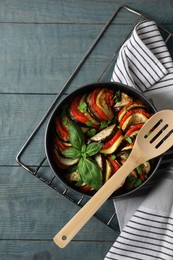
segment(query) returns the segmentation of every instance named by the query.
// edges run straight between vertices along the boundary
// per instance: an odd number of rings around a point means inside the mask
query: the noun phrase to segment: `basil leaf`
[[[93,142],[88,145],[87,144],[86,152],[87,157],[88,156],[92,156],[99,152],[103,145],[102,143]]]
[[[87,147],[85,143],[81,148],[81,156],[84,158],[86,158],[86,147]]]
[[[73,147],[70,147],[69,149],[62,151],[62,154],[69,158],[75,159],[76,158],[80,157],[81,155],[80,151],[77,149]]]
[[[83,158],[81,158],[78,164],[78,170],[81,177],[84,183],[89,186],[97,190],[102,186],[102,172],[100,167],[95,163],[90,160]]]
[[[70,142],[74,148],[79,149],[79,151],[84,143],[84,136],[81,129],[76,124],[71,121],[70,121],[68,125],[69,136],[70,138]]]

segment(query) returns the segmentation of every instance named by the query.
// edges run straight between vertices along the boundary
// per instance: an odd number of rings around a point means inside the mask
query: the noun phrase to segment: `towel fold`
[[[146,191],[142,192],[136,196],[114,200],[114,203],[120,226],[121,234],[110,249],[105,258],[106,260],[115,259],[119,260],[128,259],[137,259],[141,260],[160,259],[169,260],[173,259],[173,163],[168,169],[160,169],[158,176],[161,176],[154,187],[153,186],[150,192]],[[169,52],[165,43],[155,22],[146,20],[141,22],[136,25],[131,35],[123,45],[120,50],[114,69],[111,80],[117,82],[121,82],[142,92],[146,97],[151,98],[155,106],[158,110],[165,109],[173,109],[173,62]]]

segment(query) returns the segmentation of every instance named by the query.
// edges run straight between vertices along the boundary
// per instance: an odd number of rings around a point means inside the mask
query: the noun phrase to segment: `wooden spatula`
[[[143,163],[162,154],[170,148],[173,144],[173,110],[162,110],[151,117],[144,125],[139,132],[137,137],[133,148],[128,159],[123,165],[96,193],[78,212],[60,231],[54,238],[54,242],[61,248],[65,247],[79,231],[88,221],[117,188],[119,187],[130,173],[133,170],[138,166]]]

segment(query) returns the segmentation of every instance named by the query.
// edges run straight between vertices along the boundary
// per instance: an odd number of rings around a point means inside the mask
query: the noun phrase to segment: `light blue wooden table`
[[[0,260],[80,260],[102,260],[118,235],[118,233],[93,217],[66,249],[60,249],[53,243],[52,238],[56,233],[77,211],[79,207],[26,171],[17,164],[15,157],[21,148],[66,82],[69,77],[103,27],[106,22],[119,6],[121,4],[125,4],[162,24],[167,30],[173,31],[173,0],[138,1],[134,0],[128,1],[73,0],[25,0],[0,0],[0,108],[1,112],[0,123],[1,136],[0,141]],[[111,27],[81,69],[64,93],[65,95],[75,89],[84,84],[96,81],[115,50],[121,45],[125,35],[131,30],[134,20],[129,12],[123,12],[118,15],[118,20],[113,22]],[[44,154],[44,125],[23,157],[24,161],[34,167],[38,165]],[[110,81],[111,69],[110,67],[102,79]],[[41,167],[42,172],[49,170],[46,164]]]

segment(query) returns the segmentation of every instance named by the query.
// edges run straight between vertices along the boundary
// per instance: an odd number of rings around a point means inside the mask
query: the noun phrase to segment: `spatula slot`
[[[161,119],[146,133],[148,134],[145,134],[144,138],[148,138],[153,131],[163,122],[163,119]]]
[[[162,137],[164,138],[154,147],[157,149],[171,136],[172,133],[173,135],[173,129],[167,133],[166,136]],[[173,144],[172,143],[172,145],[173,145]]]
[[[152,143],[162,134],[164,130],[166,130],[168,126],[168,124],[167,124],[153,137],[150,141],[150,143]],[[156,128],[156,130],[157,130],[157,129]]]

